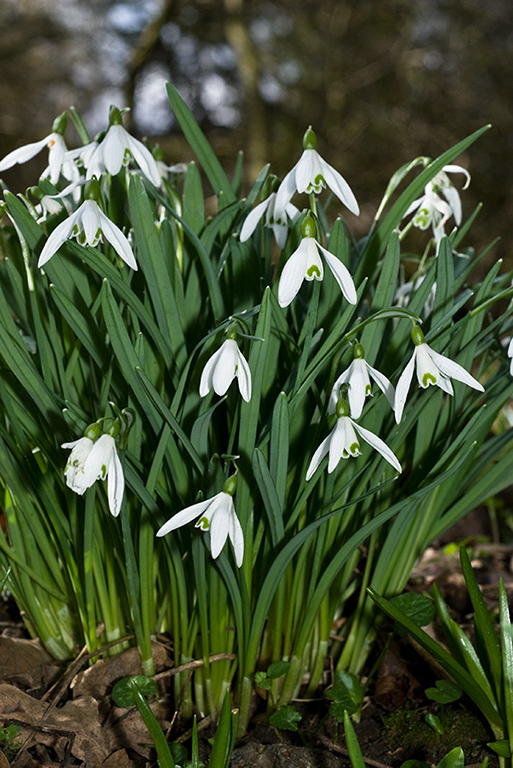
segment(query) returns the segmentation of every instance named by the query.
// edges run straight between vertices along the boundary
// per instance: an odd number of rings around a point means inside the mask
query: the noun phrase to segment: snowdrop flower
[[[288,219],[295,223],[299,215],[299,210],[290,202],[286,203],[282,216],[276,216],[275,211],[277,193],[273,191],[249,213],[244,222],[240,234],[240,241],[245,242],[251,237],[259,221],[264,218],[265,227],[272,228],[277,244],[281,250],[285,247],[288,234]]]
[[[122,124],[122,116],[120,111],[116,106],[111,106],[109,119],[110,125],[104,137],[97,145],[92,147],[88,146],[81,156],[82,161],[86,169],[87,179],[98,175],[103,169],[112,175],[117,175],[123,165],[127,165],[130,160],[134,161],[139,167],[142,172],[157,188],[161,182],[160,172],[156,161],[147,147],[128,133]]]
[[[25,163],[34,157],[47,146],[49,150],[49,165],[41,175],[43,177],[49,176],[52,183],[56,185],[61,174],[68,180],[75,178],[78,172],[74,164],[67,155],[67,148],[63,138],[66,126],[66,118],[62,115],[55,119],[52,132],[47,136],[39,141],[28,144],[17,149],[6,155],[0,163],[0,172],[7,170],[17,164]]]
[[[117,454],[114,436],[108,433],[98,436],[100,429],[96,423],[86,430],[84,437],[70,443],[64,443],[61,448],[72,448],[65,470],[66,484],[75,492],[81,496],[98,479],[104,480],[108,478],[108,500],[110,510],[113,516],[119,516],[124,490],[124,478],[122,466]],[[116,427],[112,427],[110,431],[116,431]]]
[[[210,530],[210,542],[212,558],[217,559],[229,537],[233,547],[237,566],[240,568],[243,562],[244,550],[244,541],[242,528],[235,511],[233,499],[237,484],[237,478],[234,474],[225,483],[222,491],[211,498],[192,505],[180,511],[164,524],[158,531],[156,535],[160,537],[199,518],[194,526],[205,531]]]
[[[205,397],[212,388],[219,396],[223,396],[227,391],[233,379],[237,377],[240,394],[246,402],[250,402],[252,386],[251,373],[248,363],[240,351],[236,342],[236,330],[233,328],[228,331],[228,337],[219,349],[208,360],[202,372],[199,389],[200,397]]]
[[[463,189],[467,188],[470,181],[470,175],[466,169],[457,165],[447,165],[426,185],[423,196],[414,201],[405,212],[404,218],[416,210],[417,212],[412,220],[413,226],[424,230],[431,226],[437,243],[445,233],[445,224],[452,214],[457,225],[461,223],[462,213],[461,200],[458,192],[447,175],[447,173],[462,173],[467,177]]]
[[[346,400],[340,398],[336,407],[336,412],[338,417],[336,425],[330,434],[319,446],[313,456],[307,471],[306,480],[310,480],[325,456],[329,454],[328,473],[333,472],[341,460],[361,455],[358,435],[382,455],[384,459],[392,465],[399,473],[403,470],[396,456],[378,436],[368,430],[363,428],[349,417],[350,409]]]
[[[510,359],[510,375],[512,375],[513,377],[513,336],[509,342],[507,350],[507,355]]]
[[[350,365],[338,378],[333,386],[329,401],[328,412],[331,414],[335,413],[342,385],[348,386],[348,395],[351,417],[356,419],[361,416],[366,396],[372,395],[370,376],[375,381],[388,400],[392,408],[394,407],[394,389],[388,378],[374,368],[370,366],[364,358],[364,348],[359,343],[354,346],[354,359]]]
[[[418,326],[414,326],[411,333],[412,340],[415,346],[414,352],[409,362],[401,375],[396,388],[394,409],[396,422],[400,423],[406,400],[415,368],[417,375],[418,383],[423,389],[432,384],[439,386],[443,391],[450,395],[454,394],[451,378],[461,382],[483,393],[485,388],[460,365],[446,357],[436,352],[425,342],[423,333]]]
[[[302,193],[309,193],[314,192],[318,194],[327,186],[353,214],[359,215],[359,206],[353,193],[345,179],[319,155],[316,149],[317,140],[314,132],[310,126],[303,137],[303,152],[298,162],[284,178],[278,190],[274,209],[275,217],[279,219],[283,218],[287,206],[295,192]]]
[[[56,227],[50,235],[39,257],[38,267],[42,267],[57,251],[65,241],[73,237],[77,239],[80,244],[94,247],[105,237],[124,262],[134,270],[138,269],[131,247],[127,239],[120,229],[103,213],[95,199],[86,199],[84,203],[68,218]],[[99,190],[97,180],[94,179],[87,183],[85,193],[86,197],[92,197],[97,195]]]
[[[323,279],[324,272],[321,254],[326,261],[343,293],[344,297],[352,304],[357,304],[357,295],[353,280],[349,272],[342,262],[333,254],[321,246],[315,238],[315,224],[312,219],[306,216],[302,229],[303,238],[298,248],[289,258],[282,271],[278,288],[278,300],[281,307],[285,307],[289,305],[298,293],[304,280],[310,281]]]

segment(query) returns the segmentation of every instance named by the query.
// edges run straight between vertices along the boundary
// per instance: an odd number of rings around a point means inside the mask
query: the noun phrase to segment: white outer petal
[[[200,380],[199,391],[200,396],[204,398],[212,388],[213,375],[217,361],[222,352],[222,346],[209,358],[203,369]]]
[[[230,525],[228,533],[231,540],[234,551],[236,563],[237,567],[241,567],[243,562],[244,552],[244,539],[241,525],[234,508],[233,507],[230,521]]]
[[[93,200],[86,200],[81,207],[81,214],[79,223],[80,229],[84,232],[86,243],[91,246],[96,244],[98,240],[97,234],[99,229],[101,229],[101,222],[99,214],[100,209],[97,203]]]
[[[387,445],[375,434],[353,422],[353,425],[355,429],[365,441],[381,454],[385,460],[389,462],[398,472],[402,472],[402,468],[400,463],[395,455]]]
[[[461,166],[454,164],[450,164],[443,167],[442,171],[448,173],[463,173],[466,178],[465,183],[463,189],[467,188],[471,180],[471,176],[467,169]]]
[[[219,494],[211,498],[198,502],[180,511],[171,518],[157,531],[156,536],[161,537],[174,530],[187,524],[200,517],[210,506]]]
[[[251,236],[260,220],[266,212],[270,202],[271,195],[262,202],[257,205],[247,216],[242,226],[240,234],[240,241],[243,242],[247,241]]]
[[[277,221],[285,216],[285,210],[296,190],[296,169],[298,164],[296,164],[283,179],[277,191],[274,209],[274,216]]]
[[[98,208],[98,213],[100,225],[105,239],[109,241],[115,250],[124,262],[135,271],[138,271],[138,266],[127,238],[119,228]]]
[[[400,423],[401,419],[414,371],[416,358],[416,349],[400,377],[396,387],[394,405],[395,417],[396,423]]]
[[[365,361],[365,365],[370,375],[378,385],[381,390],[385,395],[391,407],[394,408],[395,391],[393,386],[386,376],[371,366]]]
[[[360,212],[358,203],[349,185],[339,172],[336,170],[324,160],[320,157],[320,162],[323,174],[327,185],[341,201],[353,214],[358,216]]]
[[[281,307],[283,308],[289,305],[298,293],[304,280],[308,262],[308,251],[304,240],[303,239],[295,252],[291,254],[282,271],[280,278],[278,289],[278,300]]]
[[[332,433],[326,438],[323,440],[316,450],[312,458],[307,471],[306,476],[307,482],[312,476],[319,466],[324,457],[328,454],[329,450]]]
[[[23,163],[29,160],[39,153],[48,143],[53,136],[49,135],[42,140],[25,145],[16,149],[5,156],[0,163],[0,172],[4,171],[17,164]]]
[[[509,342],[507,349],[507,356],[511,358],[512,356],[513,358],[513,337],[512,337]]]
[[[212,515],[210,523],[210,542],[212,558],[216,559],[219,556],[226,542],[230,528],[231,522],[231,516],[235,514],[233,506],[233,498],[228,494],[221,492],[218,497],[217,507]]]
[[[129,150],[134,160],[146,177],[158,188],[161,183],[161,177],[157,163],[150,151],[143,143],[127,133],[126,138]]]
[[[247,402],[249,402],[251,398],[252,388],[252,380],[249,365],[244,356],[237,347],[237,369],[236,374],[238,381],[239,390],[243,399]]]
[[[54,133],[50,136],[48,144],[49,148],[49,163],[48,167],[50,172],[50,179],[54,186],[58,182],[67,151],[67,148],[62,135]]]
[[[365,362],[362,358],[353,359],[352,367],[352,371],[348,381],[349,385],[348,398],[351,414],[351,418],[356,419],[361,415],[367,394],[367,386],[371,386]]]
[[[336,406],[339,398],[340,389],[342,385],[348,382],[353,370],[353,366],[354,360],[349,367],[338,377],[333,386],[331,391],[330,396],[328,407],[328,414],[334,414],[336,410]]]
[[[214,390],[219,396],[223,396],[227,391],[236,374],[236,369],[239,351],[235,339],[226,339],[220,349],[220,353],[212,374],[212,382]]]
[[[304,150],[295,168],[295,182],[298,193],[304,193],[310,185],[315,183],[316,176],[323,175],[317,151],[312,149]]]
[[[426,344],[431,357],[442,373],[479,391],[484,392],[484,387],[469,373],[459,364],[444,356],[436,352]]]
[[[347,433],[348,417],[343,416],[343,417],[338,418],[337,423],[330,437],[328,469],[328,473],[332,473],[338,465],[343,455],[344,451],[348,451],[348,445],[350,446],[351,435]]]
[[[442,192],[446,199],[452,211],[456,224],[460,225],[462,217],[462,209],[460,196],[458,191],[455,187],[451,185],[442,188]]]
[[[124,163],[126,149],[129,147],[126,139],[127,133],[123,126],[119,125],[111,125],[98,148],[98,157],[97,161],[103,162],[106,169],[111,175],[117,175]]]
[[[117,517],[120,511],[124,492],[125,481],[121,462],[118,456],[116,448],[114,447],[110,463],[107,469],[108,477],[108,496],[109,508],[113,516]]]
[[[93,447],[84,464],[84,478],[88,479],[84,481],[89,483],[88,487],[93,483],[95,479],[105,479],[112,460],[112,455],[116,452],[115,439],[110,435],[106,434],[102,434],[94,443]],[[103,474],[103,467],[105,467],[105,474]],[[90,481],[88,478],[92,478],[94,475],[94,479]]]
[[[53,256],[66,240],[68,240],[76,223],[79,221],[83,205],[75,213],[56,227],[50,235],[41,252],[38,262],[38,268],[40,268]]]
[[[319,247],[323,254],[343,294],[348,302],[355,305],[357,302],[357,295],[355,286],[353,280],[349,271],[342,262],[342,261],[323,247],[319,245]]]

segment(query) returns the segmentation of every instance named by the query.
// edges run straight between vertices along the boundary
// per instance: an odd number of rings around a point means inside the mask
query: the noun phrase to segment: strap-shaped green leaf
[[[214,152],[183,99],[173,84],[169,82],[166,85],[167,95],[174,113],[190,146],[195,153],[217,196],[223,196],[225,204],[233,202],[236,198],[234,191]]]

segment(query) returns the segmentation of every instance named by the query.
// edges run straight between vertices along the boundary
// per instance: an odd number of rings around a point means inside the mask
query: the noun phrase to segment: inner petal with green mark
[[[309,279],[316,279],[321,280],[322,276],[321,272],[319,268],[316,264],[312,264],[306,271],[306,274]]]
[[[431,384],[436,384],[437,380],[435,376],[427,372],[423,374],[422,379],[422,385],[425,389],[426,388]]]
[[[200,527],[203,530],[208,530],[209,528],[209,521],[207,517],[203,517],[197,522],[196,527]]]

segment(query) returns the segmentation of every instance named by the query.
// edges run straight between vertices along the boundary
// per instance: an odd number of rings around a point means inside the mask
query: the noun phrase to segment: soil
[[[110,696],[114,682],[124,677],[141,673],[135,647],[113,657],[105,656],[91,666],[85,652],[67,667],[53,661],[36,640],[29,639],[13,604],[7,603],[0,618],[0,768],[10,765],[19,768],[70,766],[117,768],[148,768],[157,764],[149,735],[137,710],[116,708]],[[484,721],[464,698],[439,710],[439,705],[427,699],[423,690],[440,678],[440,670],[405,637],[392,641],[368,690],[359,722],[353,723],[366,764],[378,768],[398,768],[406,759],[418,759],[435,766],[451,748],[462,746],[466,765],[478,764],[488,755],[490,767],[499,763],[485,745],[492,737]],[[292,702],[302,716],[298,732],[274,729],[265,724],[265,701],[255,696],[255,716],[246,735],[236,743],[231,768],[342,768],[350,765],[345,743],[343,725],[328,712],[331,701],[320,693],[316,700]],[[460,625],[470,630],[470,607],[457,556],[442,554],[440,549],[427,551],[412,576],[409,589],[425,591],[435,579]],[[190,754],[190,723],[181,722],[167,693],[172,672],[167,638],[157,638],[153,647],[160,695],[151,705],[169,739],[182,742]],[[503,578],[508,591],[513,591],[511,572],[513,545],[483,545],[473,563],[490,610],[497,611],[499,576]],[[208,719],[199,723],[201,760],[207,765],[215,725]],[[427,713],[437,714],[444,727],[440,736],[424,721]],[[11,725],[20,728],[16,739],[2,739]],[[384,643],[391,626],[384,626],[380,644]]]

